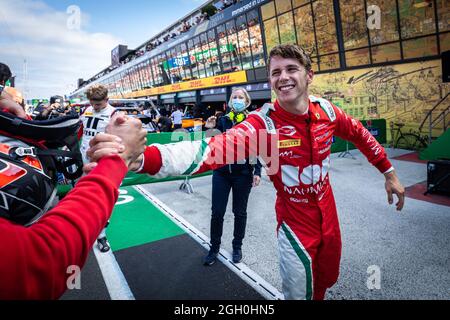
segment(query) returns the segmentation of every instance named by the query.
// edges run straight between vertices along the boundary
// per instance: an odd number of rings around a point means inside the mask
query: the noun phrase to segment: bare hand
[[[118,154],[125,162],[129,168],[145,150],[147,140],[146,139],[147,133],[145,129],[142,129],[142,124],[139,119],[126,116],[120,113],[116,113],[111,119],[109,124],[106,129],[107,134],[97,134],[90,142],[91,147],[88,151],[87,154],[91,161],[92,162],[97,162],[101,157],[114,154]]]
[[[13,100],[12,96],[4,91],[3,91],[0,98],[0,109],[5,109],[12,114],[13,114],[18,117],[22,118],[26,118],[27,117],[25,112],[22,107]]]
[[[83,167],[83,171],[86,176],[88,174],[99,164],[95,162],[90,162],[92,163],[85,164]]]
[[[401,211],[404,205],[405,197],[405,190],[403,186],[400,182],[394,170],[392,172],[385,174],[386,182],[385,181],[385,186],[388,197],[388,204],[392,204],[394,200],[393,198],[393,194],[396,194],[398,198],[398,202],[396,203],[397,211]]]
[[[208,118],[205,124],[205,127],[209,129],[212,129],[216,127],[217,116],[216,118],[216,116],[212,116]]]
[[[130,171],[137,171],[142,165],[142,163],[144,159],[144,155],[142,153],[134,162],[130,163],[129,168]]]
[[[124,151],[125,147],[122,142],[122,139],[116,136],[108,134],[102,133],[98,133],[90,142],[90,147],[87,152],[87,156],[91,161],[91,163],[96,162],[103,157],[119,154],[119,153]]]
[[[129,117],[119,113],[119,114],[113,116],[111,120],[106,129],[106,133],[110,134],[115,135],[121,138],[124,145],[125,149],[121,155],[128,165],[135,161],[144,151],[146,147],[147,139],[147,131],[142,128],[142,122],[137,118]]]
[[[253,187],[255,187],[259,186],[259,185],[261,181],[261,177],[257,175],[254,175],[253,178]]]

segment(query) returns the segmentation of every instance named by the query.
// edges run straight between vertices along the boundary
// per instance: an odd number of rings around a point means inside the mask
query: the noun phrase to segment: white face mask
[[[233,109],[237,112],[241,112],[245,110],[246,108],[246,104],[244,99],[232,99],[232,105]]]

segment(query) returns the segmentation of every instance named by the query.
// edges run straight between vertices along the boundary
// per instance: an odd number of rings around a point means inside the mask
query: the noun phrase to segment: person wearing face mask
[[[232,189],[233,197],[232,209],[234,214],[234,229],[232,246],[233,248],[232,259],[234,263],[239,263],[242,259],[242,242],[245,235],[245,231],[247,218],[247,205],[251,189],[259,185],[261,178],[261,164],[256,158],[240,161],[234,164],[229,164],[213,171],[212,190],[212,212],[210,232],[211,242],[211,247],[209,253],[204,259],[204,265],[209,266],[215,263],[220,248],[224,217],[230,192]],[[251,102],[248,92],[243,88],[234,88],[229,101],[231,111],[218,119],[214,116],[208,119],[206,127],[211,129],[216,128],[223,133],[245,120],[249,113],[247,109]]]

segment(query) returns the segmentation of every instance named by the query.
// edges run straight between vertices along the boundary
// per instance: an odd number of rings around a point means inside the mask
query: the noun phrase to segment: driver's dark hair
[[[273,57],[278,56],[284,58],[288,58],[296,60],[302,65],[304,66],[307,71],[310,71],[312,67],[312,63],[311,59],[309,55],[303,47],[297,45],[291,44],[284,44],[275,46],[269,53],[268,66],[269,71],[270,69],[270,62]]]
[[[5,85],[6,81],[10,79],[12,75],[10,68],[5,64],[4,63],[0,63],[0,85]]]
[[[95,84],[88,88],[88,89],[86,93],[88,100],[100,101],[104,100],[108,98],[108,91],[107,87],[101,84]]]

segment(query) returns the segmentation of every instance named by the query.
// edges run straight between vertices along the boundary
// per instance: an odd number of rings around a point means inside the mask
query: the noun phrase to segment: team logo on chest
[[[279,128],[279,133],[280,135],[289,136],[291,137],[297,133],[296,130],[293,126],[282,126],[284,127]]]

